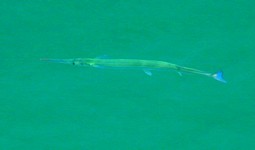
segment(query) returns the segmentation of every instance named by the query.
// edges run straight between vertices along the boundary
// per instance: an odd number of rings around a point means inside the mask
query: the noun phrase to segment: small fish
[[[180,74],[178,75],[182,75],[182,72],[184,72],[203,75],[214,79],[223,83],[226,83],[226,80],[224,80],[222,71],[218,71],[217,73],[208,73],[197,69],[181,66],[171,63],[163,61],[151,60],[130,59],[113,59],[93,58],[77,58],[73,59],[40,59],[43,61],[58,63],[69,64],[77,66],[93,67],[100,68],[141,68],[146,74],[150,76],[152,75],[151,70],[164,69],[164,70],[171,69],[175,70]]]

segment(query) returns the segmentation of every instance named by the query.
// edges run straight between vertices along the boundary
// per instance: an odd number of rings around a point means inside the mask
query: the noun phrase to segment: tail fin
[[[225,81],[223,77],[223,72],[222,71],[218,71],[218,72],[212,75],[213,78],[221,82],[226,83],[227,83],[226,79]]]

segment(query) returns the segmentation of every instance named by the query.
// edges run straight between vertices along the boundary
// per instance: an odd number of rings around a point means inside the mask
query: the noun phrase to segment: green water
[[[253,150],[255,146],[255,96],[254,92],[255,38],[255,2],[251,0],[217,1],[190,0],[180,1],[154,0],[146,1],[128,0],[130,1],[116,0],[109,1],[103,0],[41,1],[25,0],[1,0],[0,5],[0,119],[0,150],[35,149],[86,149],[91,150],[98,149],[185,150]],[[42,58],[61,58],[94,57],[106,54],[112,58],[128,58],[161,60],[189,67],[200,69],[211,73],[222,70],[228,83],[224,84],[210,78],[197,75],[187,74],[180,76],[175,72],[154,71],[152,77],[148,76],[139,70],[111,70],[77,67],[61,64],[52,64],[38,61]]]

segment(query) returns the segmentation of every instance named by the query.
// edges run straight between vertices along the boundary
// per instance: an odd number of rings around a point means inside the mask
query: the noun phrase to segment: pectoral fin
[[[152,72],[150,70],[144,69],[144,71],[143,69],[144,73],[148,75],[148,76],[152,76]]]

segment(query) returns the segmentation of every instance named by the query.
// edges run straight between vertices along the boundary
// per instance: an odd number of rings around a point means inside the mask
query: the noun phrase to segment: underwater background
[[[255,69],[255,1],[249,0],[218,1],[208,0],[152,0],[148,1],[142,0],[110,0],[74,0],[70,1],[38,0],[1,0],[0,5],[0,140],[0,150],[19,149],[139,149],[183,150],[187,149],[200,150],[253,150],[255,146],[255,81],[254,77]],[[40,61],[40,58],[94,58],[101,55],[107,55],[111,58],[144,59],[165,61],[180,65],[199,69],[212,73],[222,70],[227,83],[225,84],[204,76],[183,73],[181,77],[174,71],[153,71],[151,77],[144,74],[142,70],[110,70],[50,63]]]

